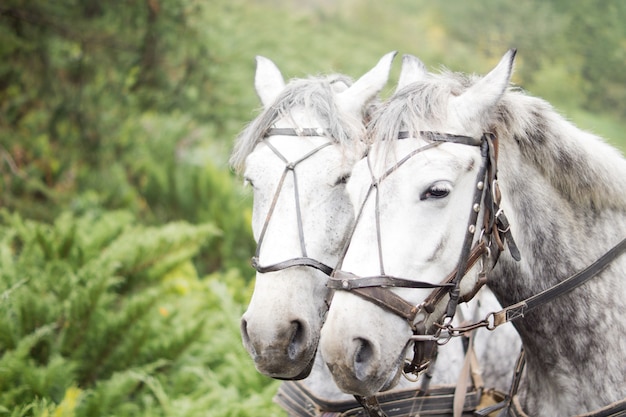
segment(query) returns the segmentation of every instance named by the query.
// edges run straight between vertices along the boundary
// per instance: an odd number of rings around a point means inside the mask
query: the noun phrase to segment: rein
[[[555,299],[570,292],[589,281],[600,273],[614,260],[626,251],[626,238],[613,247],[589,266],[555,285],[537,294],[503,309],[497,312],[490,312],[484,320],[466,326],[458,327],[447,326],[446,329],[452,336],[460,335],[468,331],[483,327],[491,331],[495,330],[496,327],[513,320],[524,317],[526,313]]]
[[[273,197],[271,205],[264,222],[257,245],[255,255],[251,260],[251,264],[255,270],[261,273],[272,272],[278,271],[297,266],[305,266],[314,268],[321,271],[328,276],[332,273],[333,268],[315,259],[308,257],[306,247],[303,228],[297,177],[295,168],[300,163],[314,155],[321,150],[333,144],[333,142],[329,141],[315,148],[296,161],[291,162],[286,158],[271,144],[269,140],[264,140],[265,144],[270,148],[277,157],[286,164]],[[302,256],[290,259],[270,265],[261,265],[259,260],[261,248],[266,232],[273,214],[286,177],[290,171],[292,173],[294,185],[294,194],[296,210],[297,227],[298,231],[300,248]],[[325,136],[327,132],[323,128],[306,128],[302,129],[286,128],[270,128],[265,134],[264,138],[277,135],[292,136]]]

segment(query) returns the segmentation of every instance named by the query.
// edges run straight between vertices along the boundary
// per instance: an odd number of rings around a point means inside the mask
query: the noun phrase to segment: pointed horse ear
[[[402,66],[397,87],[396,92],[403,88],[409,84],[419,81],[423,79],[427,76],[428,72],[423,62],[413,55],[405,54],[402,61]]]
[[[516,49],[510,49],[501,59],[495,68],[460,95],[451,99],[451,104],[458,113],[471,117],[478,115],[496,105],[509,85],[513,70],[514,61],[516,54]]]
[[[369,71],[360,78],[348,89],[338,94],[337,99],[338,106],[349,114],[357,115],[361,119],[366,104],[380,92],[387,82],[392,62],[397,52],[393,51],[383,56],[379,61],[376,66]]]
[[[256,58],[255,89],[264,107],[270,106],[285,87],[285,83],[282,74],[276,65],[269,59],[258,55]]]

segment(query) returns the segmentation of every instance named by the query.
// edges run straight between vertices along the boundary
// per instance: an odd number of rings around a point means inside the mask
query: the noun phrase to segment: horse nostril
[[[252,343],[251,342],[248,332],[247,328],[248,324],[246,320],[242,318],[241,321],[240,326],[240,330],[244,347],[246,347],[252,356],[256,356],[256,352]]]
[[[369,362],[373,355],[373,349],[369,341],[361,338],[358,338],[354,340],[357,342],[358,346],[356,350],[355,357],[355,363],[361,363],[363,364]]]
[[[291,321],[291,336],[287,351],[290,359],[295,360],[297,356],[302,352],[306,339],[306,329],[302,322],[298,320]]]
[[[368,340],[361,338],[354,339],[357,345],[354,356],[354,363],[355,375],[358,379],[362,381],[367,379],[367,375],[373,359],[374,357],[374,349],[372,345]]]

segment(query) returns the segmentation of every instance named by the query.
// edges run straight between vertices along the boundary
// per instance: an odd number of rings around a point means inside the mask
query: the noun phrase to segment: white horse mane
[[[480,123],[484,131],[494,133],[502,140],[517,143],[523,158],[536,166],[549,179],[554,188],[572,203],[586,209],[626,208],[626,173],[624,169],[623,158],[619,151],[605,143],[602,138],[579,129],[563,117],[545,100],[528,95],[518,87],[509,87],[495,108],[484,115]],[[429,74],[426,82],[410,84],[396,92],[392,98],[377,109],[369,129],[369,143],[380,142],[382,155],[391,155],[399,131],[406,130],[417,136],[424,126],[420,126],[419,120],[429,120],[436,125],[446,123],[439,118],[445,117],[449,97],[460,95],[478,80],[478,76],[445,71],[440,74]]]
[[[313,115],[324,124],[330,139],[342,146],[354,145],[358,138],[363,137],[365,132],[361,122],[357,123],[351,118],[343,117],[334,100],[333,84],[339,82],[349,86],[353,83],[351,78],[343,75],[334,74],[330,75],[291,80],[272,105],[266,108],[241,132],[236,141],[230,160],[231,166],[239,173],[243,170],[246,157],[251,153],[256,145],[263,139],[265,134],[279,118],[290,118],[290,112],[295,108],[303,108],[306,113]],[[298,126],[302,128],[307,128],[312,126]]]

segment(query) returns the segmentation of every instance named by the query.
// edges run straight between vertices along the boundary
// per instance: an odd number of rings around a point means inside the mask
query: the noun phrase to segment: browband
[[[475,138],[470,136],[450,134],[438,132],[430,131],[419,131],[419,136],[424,138],[428,140],[442,142],[448,142],[473,146],[480,146],[482,142],[482,137]],[[410,131],[399,131],[398,134],[398,140],[406,139],[416,137],[414,133]]]
[[[268,137],[277,135],[288,136],[320,136],[324,137],[328,135],[327,129],[321,128],[270,128],[265,132],[264,137]]]

